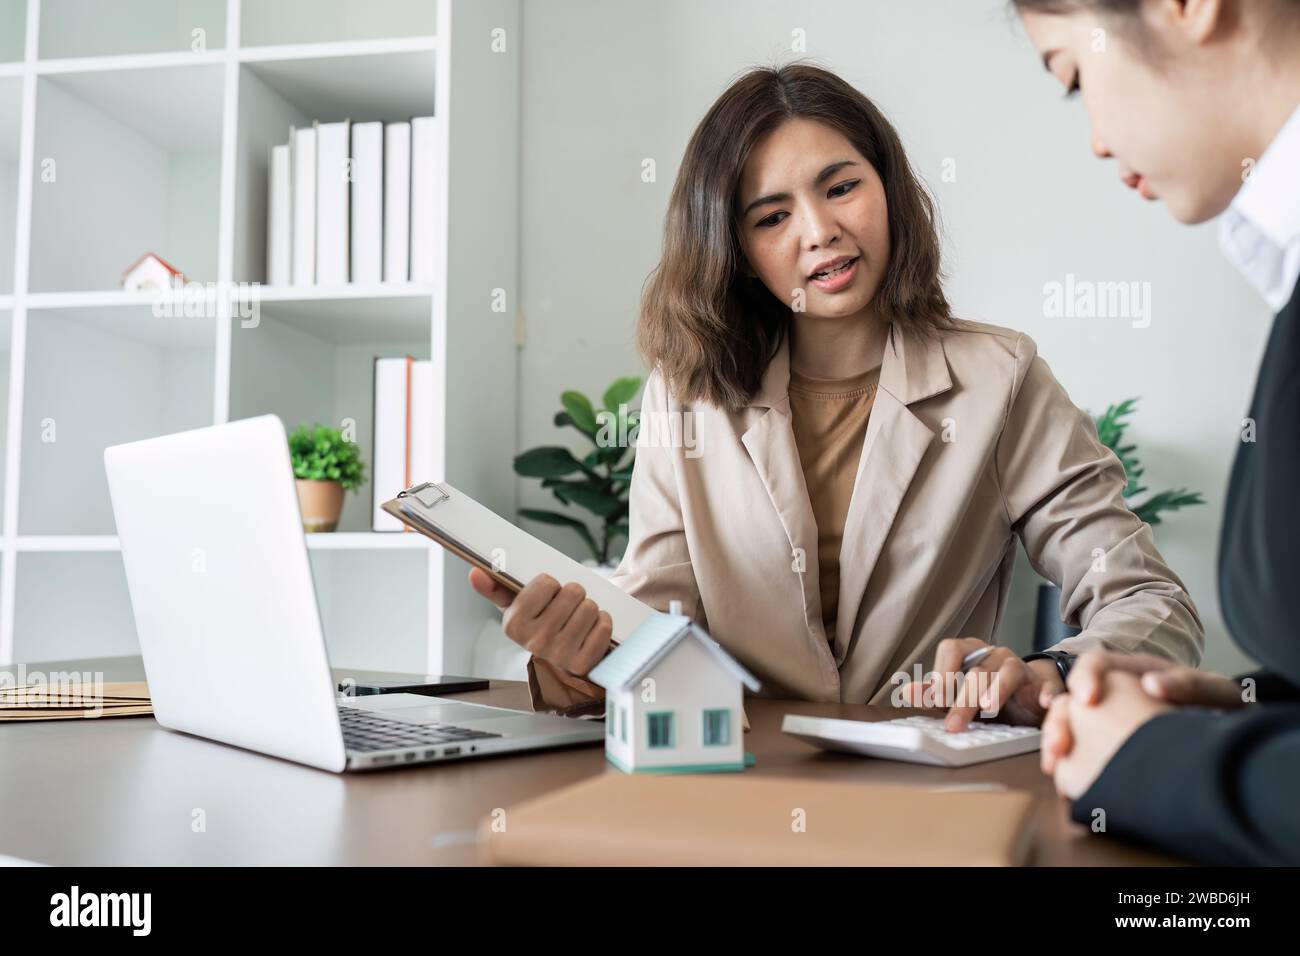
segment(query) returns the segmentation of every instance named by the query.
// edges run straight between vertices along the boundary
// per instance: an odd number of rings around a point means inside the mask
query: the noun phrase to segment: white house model
[[[126,291],[165,291],[185,284],[185,278],[183,274],[156,254],[147,253],[138,259],[123,273],[122,286]]]
[[[760,682],[675,606],[670,614],[654,614],[589,673],[588,678],[606,690],[606,759],[624,772],[710,772],[743,770],[746,765],[743,737],[743,686],[757,692]]]

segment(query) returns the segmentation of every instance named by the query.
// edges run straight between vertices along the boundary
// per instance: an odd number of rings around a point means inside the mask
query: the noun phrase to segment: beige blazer
[[[656,372],[647,380],[631,492],[629,546],[613,580],[631,594],[661,611],[674,600],[762,682],[761,696],[849,702],[887,703],[893,675],[918,663],[928,670],[940,639],[971,636],[996,643],[1009,589],[1017,539],[1040,575],[1062,586],[1061,615],[1083,632],[1057,646],[1073,652],[1096,647],[1149,652],[1195,666],[1205,643],[1202,624],[1188,593],[1157,551],[1150,528],[1126,507],[1121,497],[1126,478],[1118,458],[1100,443],[1091,417],[1075,407],[1025,334],[963,321],[930,343],[895,334],[887,347],[843,535],[839,611],[833,635],[823,628],[818,581],[817,531],[796,449],[788,398],[788,345],[777,352],[749,406],[733,414],[707,405],[681,406]],[[598,708],[601,688],[534,658],[528,677],[536,708],[572,713]]]

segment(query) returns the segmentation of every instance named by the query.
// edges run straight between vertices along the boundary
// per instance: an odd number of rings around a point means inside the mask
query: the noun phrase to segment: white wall
[[[216,275],[219,154],[210,143],[200,150],[166,148],[126,123],[119,116],[96,107],[50,78],[39,80],[35,154],[36,168],[33,190],[30,289],[35,292],[116,288],[125,269],[150,250],[171,262],[191,279],[210,282]],[[121,76],[97,81],[110,91],[114,84],[140,82],[138,75],[124,70]],[[210,70],[201,78],[187,72],[187,82],[197,89],[221,75]],[[52,179],[45,181],[46,161]],[[175,82],[171,74],[158,82]]]
[[[446,355],[456,357],[446,365],[446,416],[459,425],[448,430],[445,452],[446,479],[456,487],[475,488],[478,499],[498,511],[508,511],[516,488],[509,462],[517,445],[513,410],[519,407],[517,353],[508,332],[519,304],[521,150],[519,112],[527,83],[520,73],[527,49],[521,8],[529,5],[511,0],[474,0],[473,4],[455,3],[452,8],[451,43],[452,90],[457,91],[449,108],[449,226]],[[467,637],[498,618],[498,612],[468,588],[465,564],[448,556],[442,560],[442,619],[457,622]],[[461,636],[446,636],[445,673],[465,673],[472,661],[470,643]],[[492,311],[497,293],[504,293],[505,312]],[[493,33],[499,30],[506,46],[494,46]]]
[[[1206,666],[1231,672],[1248,663],[1226,638],[1215,594],[1215,552],[1228,471],[1271,315],[1217,251],[1213,226],[1178,227],[1158,205],[1146,206],[1119,183],[1114,166],[1092,158],[1082,106],[1065,102],[1000,0],[820,0],[816,3],[787,0],[529,0],[523,6],[522,300],[528,339],[521,356],[519,449],[568,440],[550,424],[561,390],[577,387],[598,396],[613,377],[642,370],[631,341],[640,290],[659,253],[663,213],[682,151],[696,122],[729,81],[748,66],[796,58],[789,50],[793,29],[806,30],[807,57],[840,73],[875,100],[897,125],[913,162],[939,199],[945,228],[950,297],[960,315],[1026,330],[1078,404],[1095,412],[1127,396],[1143,396],[1133,431],[1152,486],[1185,485],[1202,491],[1210,505],[1174,515],[1156,531],[1163,553],[1185,580],[1209,630]],[[1151,326],[1138,330],[1127,320],[1045,318],[1042,286],[1069,273],[1083,280],[1150,282],[1153,308]],[[1033,612],[1033,584],[1022,561],[1003,641],[1027,647]],[[522,481],[521,505],[546,507],[553,502],[531,481]],[[571,533],[532,528],[571,553],[581,553]],[[657,181],[647,185],[640,178],[642,159],[656,159]],[[955,160],[956,181],[941,181],[945,159]]]
[[[210,424],[212,417],[212,349],[203,345],[170,348],[127,334],[122,325],[100,315],[86,321],[85,313],[39,310],[28,314],[20,489],[19,530],[20,534],[113,534],[115,529],[110,496],[104,476],[103,449],[110,445]],[[158,327],[167,321],[150,319],[137,324]],[[210,324],[198,328],[195,337],[204,338]]]

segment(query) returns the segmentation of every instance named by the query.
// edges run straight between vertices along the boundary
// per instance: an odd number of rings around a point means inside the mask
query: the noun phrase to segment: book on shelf
[[[292,283],[296,285],[312,285],[315,281],[316,253],[316,130],[311,127],[291,129],[293,203],[292,201]]]
[[[350,273],[352,282],[374,284],[383,280],[383,124],[379,122],[353,123],[351,147],[352,152]]]
[[[384,282],[405,282],[409,279],[410,201],[411,171],[411,124],[405,121],[386,124],[384,148]]]
[[[417,360],[412,363],[410,383],[410,436],[408,462],[409,477],[412,484],[443,477],[432,474],[435,438],[434,405],[434,379],[432,362],[428,360]]]
[[[434,480],[433,469],[435,438],[434,375],[431,361],[407,357],[377,357],[374,362],[374,408],[372,469],[372,530],[377,531],[406,531],[405,525],[382,509],[382,504],[395,497],[398,492],[420,481]]]
[[[350,167],[350,122],[345,120],[337,123],[316,123],[317,146],[316,279],[317,285],[339,285],[349,282],[349,199],[351,172]]]
[[[272,146],[270,156],[270,177],[268,201],[267,274],[269,282],[274,286],[289,285],[291,280],[292,195],[291,189],[290,145]]]
[[[437,278],[439,257],[445,253],[445,236],[439,226],[438,190],[445,181],[445,127],[439,118],[431,116],[396,122],[316,122],[310,127],[290,127],[288,144],[271,148],[268,182],[267,225],[267,280],[273,285],[339,285],[349,283],[431,283]]]
[[[434,280],[436,273],[436,257],[439,251],[439,238],[435,220],[437,207],[435,201],[439,169],[439,125],[435,117],[420,117],[411,119],[410,246],[410,281],[428,283]]]

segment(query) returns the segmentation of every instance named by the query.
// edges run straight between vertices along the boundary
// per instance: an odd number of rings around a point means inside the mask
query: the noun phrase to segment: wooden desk
[[[599,773],[611,772],[599,745],[360,774],[335,775],[161,729],[152,717],[0,724],[0,854],[58,865],[382,865],[470,864],[476,862],[474,835],[477,822],[494,810]],[[1033,863],[1043,865],[1139,865],[1177,862],[1116,840],[1096,837],[1072,823],[1033,754],[952,770],[823,753],[779,732],[787,711],[848,718],[896,716],[891,710],[866,706],[748,699],[747,749],[758,757],[752,774],[943,786],[993,783],[1034,793],[1040,801]],[[143,679],[139,657],[28,664],[28,670],[103,672],[105,680]],[[526,684],[493,681],[490,690],[455,695],[466,700],[530,710]],[[376,672],[336,669],[338,678],[390,676]]]

